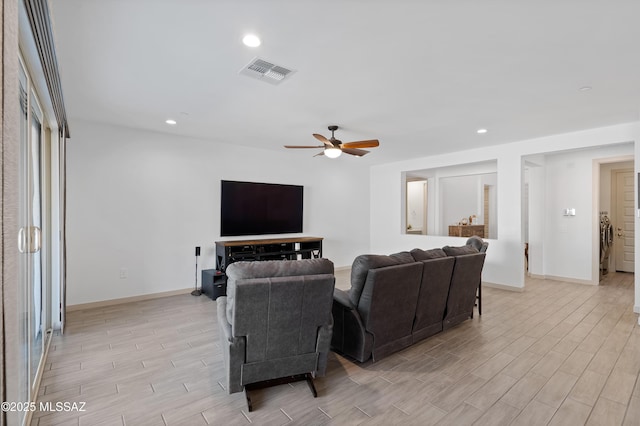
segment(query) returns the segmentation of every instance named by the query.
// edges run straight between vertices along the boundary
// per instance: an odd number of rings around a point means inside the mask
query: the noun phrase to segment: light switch
[[[563,215],[566,216],[575,216],[575,208],[565,208],[567,209],[563,209]]]

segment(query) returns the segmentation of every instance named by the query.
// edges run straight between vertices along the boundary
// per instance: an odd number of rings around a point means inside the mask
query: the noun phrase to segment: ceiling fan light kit
[[[340,148],[325,148],[324,155],[330,158],[335,158],[339,157],[342,153],[342,150],[338,149]]]
[[[319,146],[297,146],[285,145],[285,148],[292,148],[296,149],[301,148],[324,148],[324,150],[314,156],[321,156],[323,155],[330,158],[338,158],[343,152],[352,155],[360,157],[370,152],[360,148],[371,148],[379,146],[379,141],[376,139],[359,141],[344,143],[334,137],[334,132],[338,129],[338,125],[332,125],[327,127],[331,132],[331,138],[328,139],[319,134],[313,134],[313,136],[324,144]]]

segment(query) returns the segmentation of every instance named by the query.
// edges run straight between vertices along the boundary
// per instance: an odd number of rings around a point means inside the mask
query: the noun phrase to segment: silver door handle
[[[25,232],[25,228],[20,228],[18,235],[18,249],[20,253],[25,253],[26,251],[26,243]]]
[[[18,235],[18,249],[20,253],[36,253],[40,251],[41,247],[41,228],[34,226],[30,226],[26,227],[20,228]]]
[[[40,251],[41,247],[42,238],[41,237],[41,228],[34,226],[30,227],[29,238],[30,253],[36,253]]]

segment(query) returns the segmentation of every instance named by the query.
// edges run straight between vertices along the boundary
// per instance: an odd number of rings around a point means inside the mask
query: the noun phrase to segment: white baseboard
[[[547,278],[543,275],[535,274],[529,272],[528,271],[527,276],[534,279],[541,279],[543,280]]]
[[[600,284],[598,282],[594,282],[590,280],[584,280],[571,278],[555,276],[546,275],[543,279],[549,280],[560,281],[579,284],[588,285],[596,285]]]
[[[640,314],[640,306],[636,305],[633,309],[634,313],[636,313]]]
[[[488,282],[483,281],[482,284],[483,287],[487,287],[516,292],[522,292],[524,291],[524,287],[516,287],[507,285]]]
[[[541,275],[529,273],[527,275],[531,278],[545,280],[549,280],[560,281],[579,284],[588,285],[598,285],[598,282],[594,283],[593,281],[570,278],[557,276],[547,275]]]
[[[142,295],[122,298],[101,301],[72,305],[68,305],[66,309],[68,312],[89,309],[97,308],[121,304],[142,301],[190,293],[194,288],[188,288],[186,289],[176,290]],[[207,297],[204,293],[202,296]]]

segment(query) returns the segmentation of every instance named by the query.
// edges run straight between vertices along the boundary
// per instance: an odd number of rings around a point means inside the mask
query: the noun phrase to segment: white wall
[[[220,179],[305,185],[304,235],[324,237],[324,256],[332,260],[337,267],[350,265],[355,257],[367,251],[369,244],[369,171],[354,157],[344,156],[336,160],[312,156],[312,152],[259,150],[212,142],[80,121],[73,121],[73,136],[68,145],[67,235],[68,257],[67,305],[71,305],[188,288],[194,286],[195,272],[194,246],[202,246],[199,269],[215,269],[214,242],[220,240],[219,221]],[[120,279],[121,268],[127,271],[127,279]]]
[[[640,123],[631,123],[522,141],[480,149],[422,158],[376,166],[371,168],[371,252],[386,253],[419,247],[426,248],[464,244],[465,238],[413,235],[401,234],[402,172],[410,170],[419,170],[482,161],[497,160],[498,239],[491,239],[482,279],[488,282],[521,289],[524,284],[524,250],[522,236],[521,203],[522,167],[523,157],[543,153],[548,153],[638,141],[640,137]],[[592,260],[590,256],[577,262],[571,261],[570,269],[562,270],[569,277],[583,277],[583,269],[591,270]],[[581,239],[572,226],[563,236],[551,236],[552,241],[545,241],[545,252],[557,239],[564,238],[575,241]],[[579,209],[588,200],[587,205],[592,199],[590,187],[575,191]],[[563,205],[571,200],[563,198],[557,201]],[[640,286],[636,280],[636,299],[640,291]],[[640,239],[636,230],[636,245]],[[636,144],[636,158],[640,155]],[[589,241],[588,246],[593,248],[593,242]],[[639,298],[635,306],[640,306]]]
[[[473,219],[473,224],[484,224],[485,220],[484,215],[484,189],[485,185],[492,186],[494,191],[497,183],[496,172],[488,174],[476,174],[445,177],[438,180],[440,187],[439,193],[441,198],[439,203],[440,211],[440,228],[437,234],[445,236],[449,234],[449,226],[459,224],[464,218],[468,219],[473,215],[477,216]],[[489,235],[495,234],[495,230],[497,223],[495,215],[496,206],[495,203],[489,206],[494,215],[489,214]]]
[[[478,202],[479,184],[478,186],[479,175],[468,175],[443,178],[439,179],[441,200],[439,204],[441,211],[440,217],[441,221],[439,235],[448,235],[448,226],[458,224],[463,218],[467,218],[483,213],[482,204]]]
[[[600,173],[600,166],[597,160],[633,154],[633,145],[627,144],[555,154],[546,156],[545,171],[545,196],[544,214],[545,226],[544,275],[555,277],[568,278],[597,284],[599,280],[599,261],[585,261],[591,259],[594,247],[593,241],[597,242],[599,237]],[[563,216],[564,208],[575,208],[576,216]],[[599,255],[599,244],[596,249]]]
[[[427,204],[427,214],[428,230],[427,234],[448,236],[448,226],[458,223],[464,217],[475,214],[477,223],[484,223],[483,212],[483,185],[496,185],[496,176],[497,165],[496,161],[470,163],[448,167],[407,171],[406,176],[407,180],[414,178],[428,179]],[[491,211],[489,229],[495,233],[495,211]],[[495,205],[491,205],[491,209],[495,210]]]
[[[524,268],[521,213],[521,165],[524,156],[636,141],[640,139],[640,123],[633,123],[553,136],[492,147],[375,166],[368,170],[350,157],[332,163],[323,158],[310,158],[298,152],[257,150],[204,141],[76,121],[68,150],[68,279],[67,298],[70,305],[192,287],[195,273],[193,247],[203,246],[199,269],[214,268],[214,242],[219,239],[219,180],[231,179],[305,185],[305,234],[325,237],[325,255],[338,266],[349,266],[354,257],[365,252],[388,253],[419,247],[426,248],[464,244],[464,238],[402,234],[402,172],[450,166],[466,162],[498,160],[498,238],[491,240],[483,276],[486,282],[521,288],[524,284]],[[571,266],[570,277],[583,277],[582,270],[592,268],[592,263]],[[640,225],[636,224],[636,265],[640,260]],[[640,312],[640,282],[636,279],[636,311]],[[636,172],[640,164],[640,144],[635,143]],[[120,268],[128,269],[128,279],[119,279]],[[544,245],[553,245],[555,236]],[[542,265],[542,272],[551,275]]]

